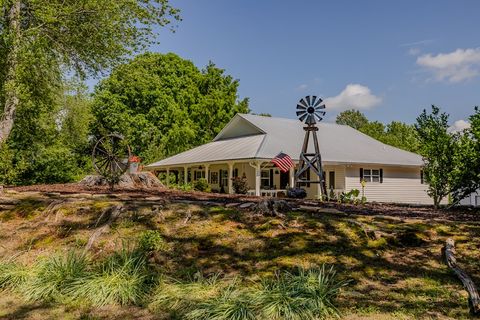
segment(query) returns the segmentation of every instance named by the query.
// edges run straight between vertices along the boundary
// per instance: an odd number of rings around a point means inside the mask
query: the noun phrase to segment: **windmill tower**
[[[297,109],[296,114],[300,121],[306,124],[304,128],[305,134],[302,150],[300,156],[299,168],[295,175],[295,184],[297,188],[304,183],[319,183],[320,185],[323,197],[327,196],[327,192],[320,151],[319,147],[317,133],[318,129],[316,123],[321,121],[325,115],[325,106],[322,99],[316,96],[307,96],[299,101],[296,108]],[[313,136],[313,152],[308,151],[309,144],[310,136]],[[318,179],[308,178],[307,173],[310,169],[312,173],[318,176]]]

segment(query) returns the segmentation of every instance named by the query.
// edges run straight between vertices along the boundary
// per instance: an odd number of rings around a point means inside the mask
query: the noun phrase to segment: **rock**
[[[116,187],[123,188],[155,188],[164,187],[164,185],[159,181],[157,177],[150,172],[138,172],[136,173],[126,173],[121,176],[118,183],[117,182]],[[109,186],[108,181],[104,177],[96,175],[89,175],[82,179],[79,184],[87,187],[104,186]]]
[[[44,195],[50,197],[57,197],[61,195],[59,192],[45,192]]]
[[[21,200],[12,198],[4,197],[0,197],[0,205],[15,205],[19,203],[21,202],[19,201]]]
[[[240,203],[229,203],[224,206],[227,208],[236,207],[240,205]]]
[[[15,208],[15,205],[7,205],[4,204],[0,205],[0,211],[5,210],[10,210]]]
[[[160,201],[164,200],[160,197],[151,196],[153,197],[149,197],[145,198],[145,200],[150,201]]]
[[[246,202],[248,203],[244,203],[239,206],[239,208],[245,209],[250,208],[256,205],[254,204],[256,203],[250,202]]]

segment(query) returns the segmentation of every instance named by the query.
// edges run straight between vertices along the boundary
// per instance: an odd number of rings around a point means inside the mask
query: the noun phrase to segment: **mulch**
[[[438,220],[480,222],[480,208],[460,207],[434,209],[433,206],[419,205],[410,205],[379,203],[369,203],[361,205],[345,204],[341,204],[334,202],[322,202],[310,200],[298,200],[284,199],[295,205],[302,205],[320,208],[334,209],[349,214],[372,216],[378,216],[395,217],[403,219],[413,218],[429,220],[433,219]],[[31,192],[70,194],[88,193],[89,194],[125,195],[131,198],[136,198],[157,197],[167,201],[170,200],[205,201],[223,203],[234,203],[257,202],[263,198],[251,196],[208,193],[192,191],[187,192],[183,191],[161,188],[150,188],[122,189],[116,188],[112,191],[107,187],[86,187],[75,183],[65,184],[38,185],[15,187],[8,187],[4,189],[20,192]]]

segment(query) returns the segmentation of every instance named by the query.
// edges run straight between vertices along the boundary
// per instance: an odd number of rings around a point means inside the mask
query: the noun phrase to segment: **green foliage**
[[[475,107],[474,114],[469,117],[470,127],[461,132],[458,139],[457,149],[454,153],[455,169],[452,175],[453,176],[452,187],[451,189],[452,193],[453,203],[456,203],[477,190],[480,189],[480,107]]]
[[[33,268],[34,272],[28,279],[22,287],[21,285],[21,291],[26,299],[32,301],[50,301],[62,297],[66,289],[75,281],[87,275],[87,268],[88,262],[84,254],[71,251],[66,256],[57,254],[39,261]]]
[[[232,178],[232,185],[235,193],[240,194],[247,194],[249,188],[247,179],[244,175],[243,177],[236,177]]]
[[[167,245],[160,232],[156,230],[148,230],[141,233],[138,240],[139,244],[139,249],[144,251],[146,252],[159,251],[163,251],[167,249]]]
[[[393,121],[386,125],[377,121],[369,121],[364,114],[357,110],[351,110],[342,111],[337,117],[335,122],[338,124],[348,125],[358,130],[367,135],[386,144],[405,150],[413,152],[417,152],[419,143],[417,138],[415,129],[413,125],[409,125],[398,121]]]
[[[342,192],[340,195],[340,199],[339,197],[340,202],[345,203],[355,203],[358,201],[358,197],[360,193],[361,192],[357,189],[352,189],[348,192]]]
[[[100,82],[95,89],[93,109],[95,120],[92,126],[94,134],[101,135],[107,132],[117,132],[122,134],[129,140],[135,154],[148,162],[183,151],[211,140],[237,112],[245,113],[249,112],[247,99],[239,101],[237,96],[238,82],[211,63],[201,71],[191,62],[173,54],[146,53],[138,56],[128,63],[115,68],[109,77]]]
[[[205,192],[210,192],[210,186],[205,178],[201,178],[194,182],[194,189],[198,191]]]
[[[336,122],[337,124],[346,125],[358,130],[363,127],[367,124],[369,123],[369,121],[364,114],[357,110],[351,109],[342,112],[338,114],[336,118]]]
[[[448,115],[445,113],[441,113],[439,108],[432,105],[432,111],[429,115],[425,109],[418,118],[415,125],[420,143],[420,153],[423,157],[424,161],[424,176],[425,180],[428,184],[428,194],[433,199],[435,208],[438,207],[443,198],[447,196],[451,190],[453,180],[455,179],[453,174],[455,170],[455,151],[458,150],[458,135],[448,133]]]

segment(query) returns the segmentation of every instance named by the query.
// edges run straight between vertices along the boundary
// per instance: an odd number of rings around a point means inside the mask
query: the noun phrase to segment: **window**
[[[335,171],[329,171],[329,189],[335,189]]]
[[[261,173],[261,188],[268,187],[270,187],[270,171],[269,169],[267,170],[262,170]]]
[[[194,171],[194,180],[196,181],[202,178],[205,178],[205,171]]]
[[[212,172],[210,173],[211,183],[214,184],[218,184],[218,172]]]
[[[377,169],[364,169],[363,172],[363,179],[367,182],[377,182],[377,183],[381,182],[381,170]]]

